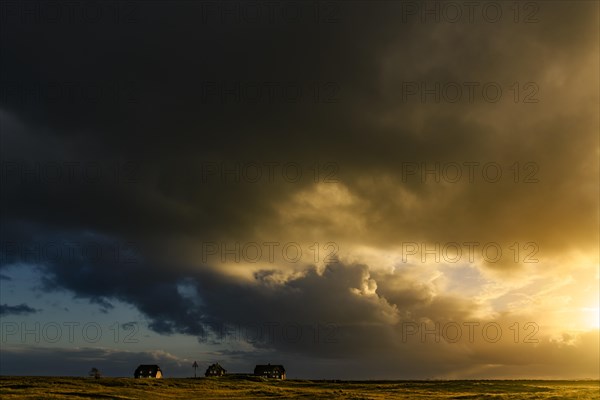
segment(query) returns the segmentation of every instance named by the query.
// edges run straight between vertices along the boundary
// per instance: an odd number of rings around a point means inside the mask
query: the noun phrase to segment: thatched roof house
[[[154,378],[159,379],[163,377],[161,369],[158,365],[149,365],[143,364],[138,366],[134,373],[134,378]]]
[[[263,377],[267,378],[282,379],[286,379],[286,375],[285,368],[281,365],[273,365],[270,364],[266,365],[256,365],[254,371],[254,375]]]
[[[205,374],[206,377],[215,376],[223,376],[227,372],[223,367],[218,364],[220,363],[216,363],[209,366],[206,371]]]

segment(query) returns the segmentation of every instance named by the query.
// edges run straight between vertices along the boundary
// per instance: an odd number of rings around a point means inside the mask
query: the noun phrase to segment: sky
[[[592,1],[476,2],[437,2],[123,1],[100,2],[2,2],[0,6],[0,320],[0,375],[86,375],[93,366],[108,376],[131,376],[138,364],[159,364],[166,377],[192,377],[194,360],[200,372],[216,361],[230,372],[251,372],[256,364],[284,364],[289,379],[599,379],[599,4]]]

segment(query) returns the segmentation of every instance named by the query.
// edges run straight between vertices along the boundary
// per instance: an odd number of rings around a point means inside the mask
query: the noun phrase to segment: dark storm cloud
[[[2,265],[27,261],[43,266],[46,290],[67,289],[110,312],[112,298],[133,304],[150,319],[150,327],[160,333],[183,333],[206,338],[216,326],[247,330],[273,323],[303,327],[303,340],[255,341],[257,349],[332,357],[378,354],[392,348],[386,368],[405,347],[397,345],[402,321],[422,320],[453,321],[473,318],[474,304],[468,299],[438,294],[431,286],[408,274],[382,272],[377,264],[345,262],[328,266],[323,273],[309,265],[292,277],[279,271],[279,265],[258,266],[250,282],[198,259],[198,242],[287,239],[312,242],[317,229],[329,240],[387,250],[405,241],[495,241],[503,243],[535,241],[547,257],[576,247],[585,251],[597,247],[597,175],[597,106],[597,41],[597,5],[581,2],[567,8],[561,2],[541,3],[538,23],[514,24],[508,14],[500,23],[422,23],[404,20],[403,2],[322,4],[335,18],[315,23],[307,17],[296,22],[250,23],[222,22],[194,2],[136,2],[124,22],[100,19],[97,23],[26,21],[3,14],[0,116],[2,164]],[[419,94],[405,98],[408,86],[442,83],[479,82],[474,102],[422,102]],[[468,183],[466,166],[460,183],[421,183],[419,171],[406,177],[408,169],[438,163],[479,162],[475,182]],[[315,193],[311,165],[332,161],[338,169],[336,175],[352,202],[340,205],[334,197]],[[263,166],[263,178],[256,183],[225,181],[209,168],[230,169],[237,163],[255,162]],[[536,183],[514,182],[511,167],[518,161],[520,170],[529,161],[537,168]],[[315,344],[308,329],[318,324],[334,327],[336,341]],[[479,89],[487,82],[496,82],[503,88],[503,99],[496,103],[484,100]],[[501,181],[492,184],[481,177],[481,165],[497,162],[504,172]],[[301,166],[303,178],[293,183],[281,176],[282,165],[292,162]],[[535,82],[537,103],[522,103],[525,83]],[[415,350],[412,366],[395,367],[427,373]],[[265,163],[277,163],[274,182],[268,181]],[[513,102],[511,86],[519,81],[520,102]],[[348,229],[346,221],[363,221],[365,229]],[[257,86],[263,91],[258,101],[250,96]],[[329,223],[329,213],[346,212]]]
[[[549,233],[546,209],[557,225],[589,247],[593,220],[574,210],[581,201],[588,208],[593,205],[592,192],[568,182],[595,177],[585,150],[597,144],[589,129],[589,105],[595,96],[576,85],[582,60],[593,43],[593,16],[583,3],[564,14],[559,4],[543,4],[537,24],[513,24],[508,18],[497,24],[438,24],[402,23],[402,2],[378,7],[358,3],[340,5],[336,22],[315,25],[305,21],[294,24],[199,23],[205,9],[188,5],[138,4],[135,22],[124,24],[96,23],[84,31],[79,24],[10,23],[5,26],[3,76],[9,81],[3,99],[4,109],[23,123],[26,134],[13,132],[12,122],[3,122],[5,159],[22,162],[36,160],[80,164],[77,168],[101,168],[105,178],[94,184],[27,184],[7,192],[4,202],[14,216],[27,220],[41,199],[53,213],[38,212],[36,220],[51,224],[89,226],[111,234],[174,234],[243,235],[253,230],[257,220],[275,230],[278,224],[270,210],[312,182],[307,178],[293,184],[213,185],[202,182],[202,162],[220,162],[228,166],[243,161],[301,163],[306,178],[309,166],[318,160],[336,161],[343,184],[367,203],[364,212],[380,225],[375,233],[357,239],[377,246],[408,233],[415,239],[468,239],[494,234],[493,240],[531,240],[543,242],[548,250],[563,248],[562,235]],[[503,102],[491,105],[478,95],[474,103],[421,104],[418,98],[402,102],[403,82],[472,82],[499,82],[505,91]],[[401,180],[405,163],[478,162],[478,184],[432,189],[415,178]],[[306,96],[295,104],[281,100],[236,103],[205,96],[208,83],[227,90],[237,83],[249,85],[254,82],[301,85]],[[134,85],[135,98],[115,101],[111,96],[92,100],[60,96],[55,100],[18,95],[45,91],[27,85],[60,85],[63,89],[72,83],[102,88],[123,82]],[[392,201],[398,194],[381,185],[365,186],[364,179],[385,176],[429,205],[425,216]],[[509,107],[513,82],[536,82],[541,103]],[[537,184],[512,184],[511,166],[516,162],[537,164]],[[316,82],[319,87],[333,82],[340,89],[335,103],[315,102],[305,88]],[[481,180],[481,164],[497,161],[503,169],[503,179],[494,185]],[[530,117],[536,123],[509,125],[495,113],[506,107],[512,118]],[[572,99],[573,109],[566,113],[553,113],[566,95]],[[530,222],[516,234],[509,220],[526,218]],[[556,25],[569,27],[559,39],[553,33]],[[122,172],[116,184],[107,178],[116,168]],[[6,166],[10,175],[31,165]],[[580,132],[578,141],[568,140],[573,130]]]
[[[0,305],[0,315],[4,316],[11,315],[24,315],[33,314],[39,312],[40,310],[32,308],[26,304],[22,303],[23,304],[16,305],[10,306],[12,305],[4,304]]]

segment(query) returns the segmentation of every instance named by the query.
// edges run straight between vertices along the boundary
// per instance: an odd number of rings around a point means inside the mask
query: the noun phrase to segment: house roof
[[[256,365],[254,372],[256,374],[262,374],[266,372],[278,372],[285,373],[285,369],[283,365],[274,365],[268,364],[266,365]]]
[[[137,368],[137,369],[154,370],[160,370],[160,368],[158,365],[154,364],[140,364]]]

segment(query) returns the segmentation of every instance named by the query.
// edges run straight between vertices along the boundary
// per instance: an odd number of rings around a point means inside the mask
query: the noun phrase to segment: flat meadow
[[[600,381],[490,380],[440,381],[361,381],[271,380],[250,376],[229,376],[214,378],[175,378],[159,379],[107,378],[95,379],[79,377],[65,377],[1,376],[0,381],[0,396],[3,400],[14,399],[356,399],[540,399],[600,399]]]

